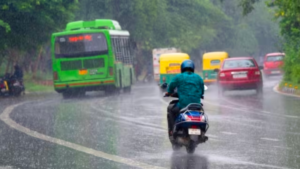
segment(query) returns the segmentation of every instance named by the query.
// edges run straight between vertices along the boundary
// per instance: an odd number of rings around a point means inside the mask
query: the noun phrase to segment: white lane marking
[[[259,110],[260,113],[256,113],[252,111],[249,111],[249,108],[243,107],[245,108],[239,108],[228,106],[226,106],[218,104],[213,103],[206,100],[201,101],[206,104],[208,104],[221,107],[228,108],[230,109],[242,111],[242,112],[253,113],[260,115],[267,114],[274,116],[287,118],[291,118],[295,119],[295,118],[299,119],[300,117],[297,116],[285,115],[273,113],[263,110]],[[169,105],[169,103],[163,99],[161,97],[160,101],[166,105]],[[274,92],[275,90],[276,85],[274,88]],[[276,92],[278,93],[277,90]]]
[[[112,113],[107,111],[102,108],[103,109],[98,109],[91,104],[90,107],[96,111],[103,113],[115,119],[120,119],[120,122],[125,124],[134,125],[140,125],[145,128],[162,132],[167,132],[167,129],[165,128],[161,128],[160,126],[151,124],[151,123],[138,122],[135,120],[129,119],[131,118],[126,118],[112,114]],[[211,142],[212,141],[220,141],[217,139],[218,137],[219,136],[208,134],[205,135],[208,136]],[[96,118],[98,118],[97,116]]]
[[[287,167],[273,166],[275,165],[266,164],[262,164],[253,162],[243,161],[240,160],[227,157],[214,155],[208,155],[208,157],[209,161],[213,162],[217,162],[221,163],[219,162],[226,164],[238,164],[236,165],[240,164],[250,166],[248,165],[254,166],[267,168],[280,169],[288,169]],[[253,167],[248,167],[251,168]]]
[[[218,136],[210,134],[205,134],[207,137],[212,138],[218,138]]]
[[[292,150],[292,148],[280,146],[273,146],[276,148],[290,150]]]
[[[69,142],[59,139],[45,135],[29,129],[20,125],[11,119],[9,116],[12,113],[13,109],[19,106],[24,104],[25,103],[21,103],[19,104],[13,105],[6,108],[0,116],[0,119],[7,124],[7,125],[16,130],[38,139],[50,142],[59,145],[66,147],[88,154],[105,159],[119,163],[125,164],[131,166],[146,169],[163,169],[163,167],[154,166],[144,163],[136,161],[126,158],[118,156],[105,153],[101,151],[96,150],[73,143]]]
[[[228,132],[224,131],[225,132],[220,132],[227,135],[237,135],[237,133]]]
[[[271,141],[276,142],[280,141],[278,140],[280,139],[268,138],[261,138],[261,140]]]
[[[267,114],[279,116],[289,118],[295,118],[299,119],[299,117],[297,116],[288,115],[284,115],[280,114],[267,111],[263,110],[256,109],[253,107],[246,107],[241,104],[238,104],[234,102],[229,100],[230,99],[222,99],[225,101],[233,105],[240,106],[237,108],[248,111],[251,110]]]
[[[275,117],[276,115],[276,117],[287,118],[293,118],[293,119],[295,118],[299,119],[299,117],[295,116],[291,116],[287,115],[277,114],[268,112],[266,113],[265,111],[257,113],[254,111],[249,111],[249,108],[248,110],[239,108],[232,107],[230,106],[226,106],[218,104],[213,103],[208,101],[202,101],[203,103],[212,105],[222,107],[231,109],[236,110],[243,112],[255,114],[262,115],[267,115],[267,114]]]
[[[0,169],[13,169],[13,167],[9,166],[0,166]]]
[[[291,118],[295,118],[299,119],[299,117],[297,116],[289,115],[285,115],[285,117]]]

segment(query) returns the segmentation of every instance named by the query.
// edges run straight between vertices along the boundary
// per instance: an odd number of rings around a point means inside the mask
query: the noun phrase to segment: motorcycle
[[[180,110],[180,113],[176,119],[173,128],[173,135],[169,137],[172,147],[174,151],[178,150],[183,146],[187,147],[186,148],[187,153],[192,154],[193,154],[197,146],[202,143],[207,142],[208,138],[205,134],[209,128],[208,119],[207,115],[204,112],[203,105],[201,104],[191,103],[193,104],[190,104],[186,107]],[[178,100],[174,100],[169,103],[171,104],[175,104],[179,101]],[[178,94],[174,94],[169,97],[173,97],[178,98]],[[167,97],[169,96],[164,96]]]
[[[25,90],[24,86],[20,80],[19,80],[15,77],[8,74],[7,74],[2,78],[0,80],[0,96],[8,96],[12,95],[15,96],[20,96]]]
[[[7,80],[5,80],[2,78],[0,78],[0,96],[9,96],[9,89]]]

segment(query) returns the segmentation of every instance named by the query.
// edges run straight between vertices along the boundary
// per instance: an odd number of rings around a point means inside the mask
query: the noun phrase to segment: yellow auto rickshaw
[[[223,60],[229,57],[228,53],[226,52],[208,52],[210,53],[205,53],[203,56],[203,75],[204,83],[211,83],[216,81],[218,72],[220,70],[221,64]]]
[[[189,55],[185,53],[169,53],[167,54],[163,54],[161,55],[159,60],[160,66],[160,82],[159,84],[162,89],[166,89],[168,85],[171,81],[173,77],[174,77],[178,74],[181,73],[181,63],[185,60],[186,60],[190,59]]]

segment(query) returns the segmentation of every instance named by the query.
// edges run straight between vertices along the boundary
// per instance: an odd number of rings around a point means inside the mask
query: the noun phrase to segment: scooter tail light
[[[193,129],[197,129],[198,127],[194,125],[190,127]]]
[[[190,117],[187,115],[184,116],[184,117],[186,121],[191,121],[192,120],[191,117]]]

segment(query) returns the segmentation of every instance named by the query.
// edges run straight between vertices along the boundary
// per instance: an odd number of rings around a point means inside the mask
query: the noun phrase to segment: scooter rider
[[[18,80],[22,82],[23,78],[23,72],[21,68],[17,63],[14,67],[14,72],[13,77],[17,78]]]
[[[172,131],[176,117],[179,115],[181,109],[192,103],[200,103],[201,99],[201,98],[204,94],[204,82],[202,78],[197,74],[194,73],[195,66],[192,60],[185,60],[181,65],[181,74],[176,75],[169,84],[168,91],[168,92],[164,95],[169,96],[173,94],[176,88],[177,88],[177,90],[179,101],[177,104],[170,104],[168,107],[168,120],[169,136],[173,135]]]

